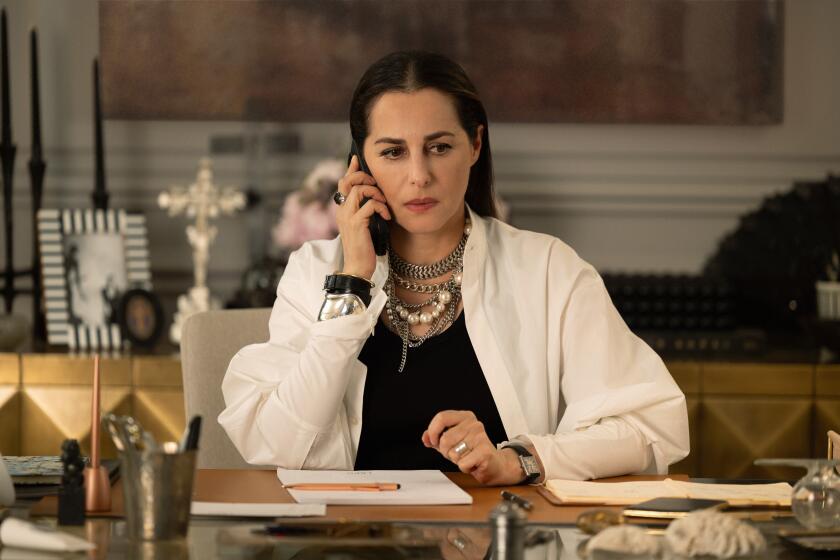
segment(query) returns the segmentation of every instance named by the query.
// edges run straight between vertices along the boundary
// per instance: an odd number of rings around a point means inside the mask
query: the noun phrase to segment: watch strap
[[[334,274],[326,276],[323,289],[329,294],[352,294],[357,296],[364,303],[366,307],[370,304],[371,298],[370,291],[373,285],[373,283],[363,278],[345,274]]]
[[[524,446],[518,443],[510,443],[503,446],[503,449],[512,449],[518,454],[522,468],[525,473],[525,477],[519,484],[529,484],[535,481],[541,474],[538,469],[534,472],[530,472],[524,463],[523,458],[534,458],[533,454]]]

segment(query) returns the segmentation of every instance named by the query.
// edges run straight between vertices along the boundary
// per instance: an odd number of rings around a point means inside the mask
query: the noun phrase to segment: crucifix
[[[170,333],[171,340],[176,343],[180,342],[181,330],[184,320],[192,314],[220,307],[216,298],[211,298],[206,282],[209,258],[209,250],[218,232],[217,227],[210,225],[209,220],[223,214],[231,214],[245,207],[245,196],[237,187],[218,188],[213,182],[213,176],[210,159],[202,157],[195,182],[186,188],[174,186],[159,195],[158,203],[161,208],[167,210],[170,217],[184,213],[189,218],[195,218],[195,223],[186,227],[186,233],[193,252],[194,284],[187,293],[178,297],[178,307]]]

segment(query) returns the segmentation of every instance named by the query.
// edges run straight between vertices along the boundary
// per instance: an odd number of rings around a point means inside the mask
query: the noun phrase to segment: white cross
[[[175,186],[159,194],[158,203],[162,209],[167,209],[170,216],[175,216],[184,213],[189,218],[195,218],[195,224],[187,226],[186,231],[189,242],[193,250],[195,288],[205,288],[210,248],[217,234],[217,227],[209,225],[209,220],[223,214],[231,214],[245,207],[245,195],[236,187],[228,187],[220,188],[213,184],[212,164],[210,158],[201,158],[195,183],[186,188]]]

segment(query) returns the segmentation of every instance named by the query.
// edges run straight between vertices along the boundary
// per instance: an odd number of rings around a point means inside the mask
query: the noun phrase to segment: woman
[[[443,56],[421,52],[397,52],[371,65],[355,89],[350,112],[351,133],[371,171],[365,174],[354,155],[337,191],[339,238],[306,244],[290,258],[270,317],[270,342],[244,347],[231,362],[222,385],[226,407],[218,419],[246,461],[298,469],[430,468],[468,472],[483,484],[502,485],[540,481],[547,478],[586,479],[641,472],[667,473],[667,466],[688,454],[686,400],[657,355],[627,328],[613,306],[597,272],[557,238],[512,228],[495,219],[487,116],[472,84],[461,67]],[[368,227],[375,213],[390,225],[388,256],[376,256]]]

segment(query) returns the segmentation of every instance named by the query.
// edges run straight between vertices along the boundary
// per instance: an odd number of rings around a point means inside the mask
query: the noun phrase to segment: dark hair
[[[361,78],[354,92],[350,107],[350,128],[352,137],[361,150],[368,133],[368,120],[373,102],[381,95],[389,91],[411,92],[426,88],[433,88],[452,97],[460,123],[472,142],[475,138],[479,125],[483,125],[482,145],[478,160],[471,168],[465,200],[476,213],[482,216],[497,217],[493,187],[493,176],[488,124],[486,113],[475,87],[461,66],[443,55],[422,51],[398,51],[385,56],[370,66]]]

